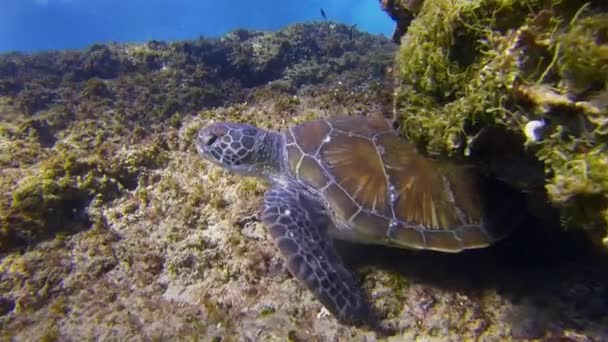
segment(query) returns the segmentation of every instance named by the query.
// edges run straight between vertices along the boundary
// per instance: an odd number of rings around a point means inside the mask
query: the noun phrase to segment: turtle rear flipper
[[[341,321],[347,323],[371,323],[372,319],[371,311],[354,277],[344,266],[341,259],[335,250],[332,241],[327,232],[329,227],[333,224],[318,200],[311,198],[312,195],[296,185],[292,185],[287,188],[274,187],[265,194],[262,218],[284,258],[290,272],[299,282],[305,285],[326,308],[330,312]]]

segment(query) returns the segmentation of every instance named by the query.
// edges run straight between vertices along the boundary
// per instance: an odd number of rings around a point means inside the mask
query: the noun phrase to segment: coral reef
[[[599,1],[588,2],[569,0],[562,1],[426,0],[402,39],[395,66],[395,75],[398,87],[395,104],[397,117],[406,136],[415,141],[430,154],[441,155],[478,161],[507,181],[530,193],[546,197],[551,206],[559,208],[563,227],[581,227],[596,242],[608,247],[608,177],[608,155],[606,151],[606,125],[608,118],[608,17],[606,3]]]
[[[386,39],[358,32],[347,26],[327,22],[291,26],[274,33],[238,30],[222,38],[168,43],[152,41],[142,45],[96,45],[84,51],[51,52],[33,55],[0,55],[0,253],[0,331],[3,340],[200,340],[211,341],[256,340],[271,341],[381,339],[375,332],[338,324],[335,319],[322,315],[320,304],[291,278],[261,223],[255,219],[267,184],[227,173],[199,158],[192,143],[198,128],[215,120],[235,120],[277,130],[308,119],[336,115],[392,116],[385,75],[396,48]],[[339,249],[354,270],[391,335],[388,340],[498,340],[542,338],[600,340],[608,335],[606,263],[588,250],[588,244],[572,232],[557,230],[548,239],[533,217],[526,227],[493,248],[451,256],[344,244]]]

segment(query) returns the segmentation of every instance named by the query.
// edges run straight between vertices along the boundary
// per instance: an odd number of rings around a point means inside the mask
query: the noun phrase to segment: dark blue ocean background
[[[160,40],[175,40],[196,38],[200,36],[215,37],[237,28],[274,30],[294,22],[322,20],[321,9],[326,13],[328,20],[354,25],[360,30],[390,36],[394,25],[389,17],[381,11],[378,0],[317,0],[295,1],[271,0],[82,0],[0,0],[0,52],[13,51],[24,51],[28,52],[52,49],[83,48],[94,43],[115,42],[139,42],[153,39]]]

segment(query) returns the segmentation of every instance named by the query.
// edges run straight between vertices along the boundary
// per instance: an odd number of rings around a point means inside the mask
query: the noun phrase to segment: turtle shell
[[[294,177],[320,194],[333,214],[336,225],[331,232],[335,237],[369,243],[384,244],[408,248],[457,252],[464,249],[484,247],[506,234],[509,223],[500,221],[511,216],[508,212],[502,217],[492,220],[484,206],[486,202],[476,174],[473,168],[431,159],[420,154],[413,145],[398,135],[387,120],[362,117],[344,117],[324,120],[309,121],[293,127],[285,133],[288,167]]]

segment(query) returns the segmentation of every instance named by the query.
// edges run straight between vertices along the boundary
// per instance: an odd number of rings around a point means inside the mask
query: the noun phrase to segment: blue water
[[[239,28],[274,30],[295,22],[323,20],[319,9],[323,8],[329,20],[357,25],[358,29],[372,33],[390,35],[393,29],[393,22],[380,8],[378,0],[237,0],[52,0],[0,0],[0,52],[11,51],[35,51],[51,49],[83,48],[94,43],[114,42],[138,42],[152,39],[161,40],[173,40],[219,36],[228,31]]]

